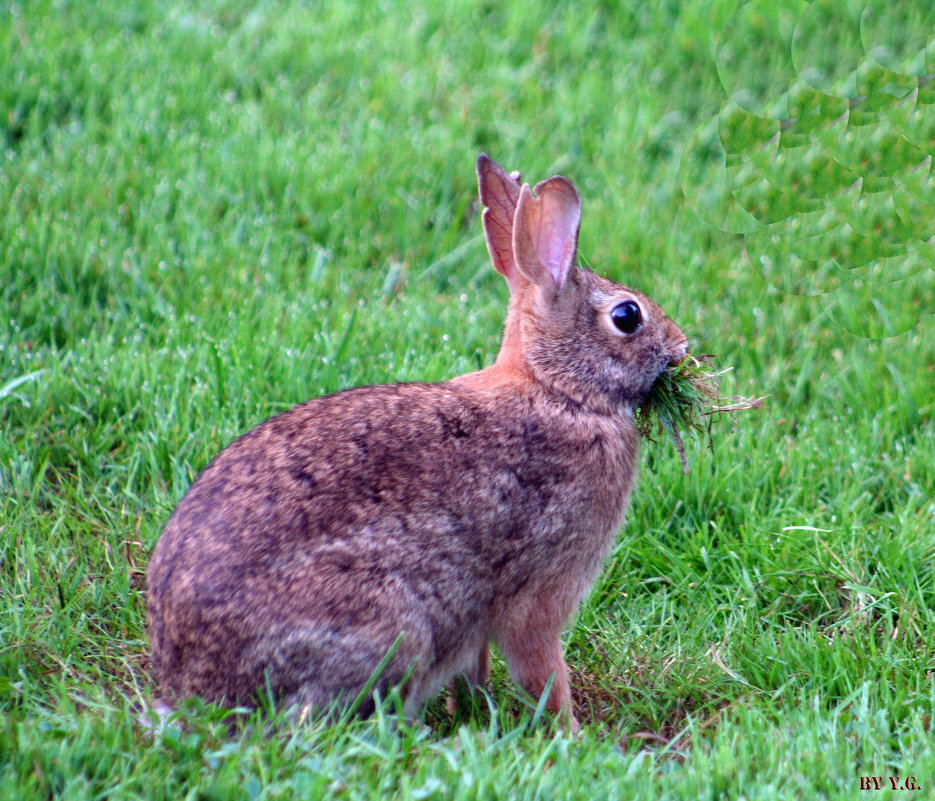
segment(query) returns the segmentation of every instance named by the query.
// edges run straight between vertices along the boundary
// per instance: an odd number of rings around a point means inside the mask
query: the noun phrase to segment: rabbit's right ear
[[[520,175],[517,171],[508,175],[501,166],[482,153],[478,158],[477,169],[480,200],[485,209],[482,218],[488,250],[495,268],[506,278],[511,292],[515,291],[522,278],[515,261],[513,250],[513,222],[520,191]]]
[[[521,188],[514,219],[513,234],[513,252],[519,270],[531,281],[542,289],[555,288],[561,289],[575,261],[581,213],[580,197],[574,185],[563,176],[556,176],[537,184],[533,193],[525,183]]]

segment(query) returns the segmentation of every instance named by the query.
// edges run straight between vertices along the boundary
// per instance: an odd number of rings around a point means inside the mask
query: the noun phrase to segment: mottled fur
[[[148,616],[154,667],[162,697],[170,701],[193,695],[228,704],[251,704],[266,686],[291,709],[316,711],[354,699],[398,637],[404,635],[376,686],[384,694],[412,671],[402,690],[408,713],[458,673],[479,684],[488,678],[488,643],[497,642],[518,684],[537,697],[555,674],[548,706],[575,727],[559,633],[591,585],[621,523],[635,477],[638,441],[632,418],[633,405],[668,364],[684,358],[687,342],[677,327],[646,297],[574,266],[580,207],[576,189],[559,176],[530,189],[483,155],[478,164],[485,230],[494,266],[506,277],[512,292],[503,345],[494,366],[441,384],[405,384],[357,388],[308,402],[265,422],[230,445],[203,472],[177,507],[153,553],[148,576]],[[625,299],[637,300],[645,318],[641,330],[625,337],[612,326],[608,310]]]

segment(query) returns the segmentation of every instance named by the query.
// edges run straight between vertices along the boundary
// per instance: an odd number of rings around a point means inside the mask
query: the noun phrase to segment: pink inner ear
[[[537,251],[542,264],[547,267],[559,287],[563,284],[568,272],[575,259],[580,221],[580,200],[577,192],[572,184],[562,177],[555,177],[537,186],[541,207],[541,222],[540,235],[537,239]]]

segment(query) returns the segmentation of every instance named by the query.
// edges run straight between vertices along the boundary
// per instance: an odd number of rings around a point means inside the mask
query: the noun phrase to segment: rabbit
[[[647,297],[575,265],[581,206],[575,184],[559,175],[531,187],[481,153],[477,166],[485,238],[493,265],[506,279],[511,294],[501,348],[492,366],[439,383],[409,383],[353,388],[303,403],[258,425],[223,450],[199,476],[177,506],[154,548],[147,576],[147,619],[160,702],[170,705],[192,695],[225,705],[255,706],[264,692],[297,716],[328,715],[358,698],[382,661],[387,662],[357,714],[373,714],[373,693],[398,688],[408,717],[445,684],[464,676],[472,686],[489,679],[489,644],[496,642],[515,682],[537,699],[552,680],[546,707],[573,731],[577,729],[560,637],[564,625],[590,589],[621,525],[636,477],[639,441],[632,414],[659,374],[686,358],[689,342],[677,326]]]

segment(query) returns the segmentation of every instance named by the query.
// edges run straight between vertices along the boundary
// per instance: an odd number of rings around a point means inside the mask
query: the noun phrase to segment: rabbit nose
[[[688,354],[688,343],[687,339],[684,339],[675,346],[672,351],[668,363],[670,367],[675,367],[684,362]]]

